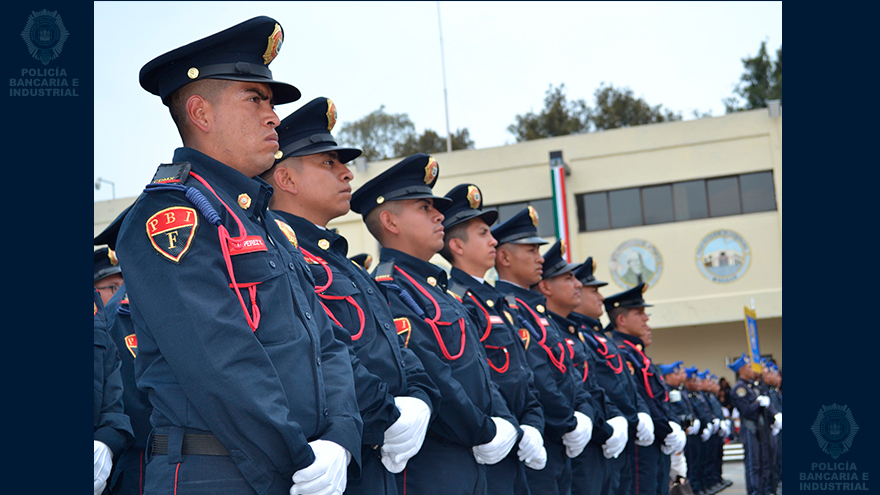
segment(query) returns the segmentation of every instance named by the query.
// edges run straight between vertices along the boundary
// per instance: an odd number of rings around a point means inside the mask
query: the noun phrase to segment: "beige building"
[[[725,359],[748,351],[743,308],[754,305],[762,355],[771,355],[782,367],[782,107],[772,104],[770,108],[715,117],[544,139],[493,148],[434,154],[441,170],[434,192],[444,194],[460,183],[475,183],[481,188],[486,206],[499,208],[501,221],[531,203],[540,213],[539,233],[551,242],[556,241],[549,154],[560,154],[569,172],[565,181],[571,261],[581,262],[591,255],[597,264],[596,277],[610,283],[600,291],[606,296],[625,290],[641,280],[651,286],[646,293],[654,336],[648,354],[659,364],[679,360],[733,380],[733,374],[725,366]],[[378,247],[357,214],[351,212],[331,222],[349,241],[349,254],[366,253],[378,258]],[[95,234],[99,232],[135,198],[95,203]],[[372,163],[354,162],[354,189],[396,163],[398,159]],[[445,266],[438,254],[433,261]]]

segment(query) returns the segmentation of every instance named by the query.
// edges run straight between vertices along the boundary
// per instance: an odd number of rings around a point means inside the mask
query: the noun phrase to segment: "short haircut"
[[[388,201],[371,209],[363,219],[366,226],[371,235],[382,245],[385,233],[381,223],[380,216],[381,212],[386,210],[396,215],[399,215],[401,210],[402,205],[401,201]]]
[[[616,307],[611,309],[607,311],[610,321],[612,328],[617,328],[616,322],[617,316],[623,314],[627,314],[635,308],[625,307]]]
[[[222,79],[204,79],[184,85],[169,96],[169,103],[168,105],[171,116],[182,138],[186,139],[186,129],[188,125],[188,119],[186,113],[186,102],[193,95],[197,94],[201,96],[211,103],[216,102],[220,94],[234,83],[234,81]]]
[[[473,218],[467,221],[458,223],[459,224],[454,225],[447,230],[445,230],[444,239],[444,245],[440,252],[441,256],[451,263],[453,262],[453,254],[449,248],[449,241],[455,238],[459,239],[466,243],[468,240],[468,235],[467,230],[470,224],[477,219]]]

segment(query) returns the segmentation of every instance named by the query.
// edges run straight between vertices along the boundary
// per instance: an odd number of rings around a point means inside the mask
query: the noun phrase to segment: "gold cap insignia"
[[[530,217],[534,226],[537,227],[539,219],[539,216],[536,210],[530,204],[528,207]]]
[[[439,166],[436,161],[433,157],[429,157],[428,163],[425,168],[425,173],[424,182],[429,185],[437,178],[439,171]]]
[[[335,104],[332,100],[328,98],[327,101],[328,105],[328,109],[326,114],[328,122],[328,126],[327,127],[328,131],[332,131],[337,121],[337,109]]]
[[[195,67],[191,67],[187,72],[187,75],[189,78],[194,80],[198,78],[199,74],[199,70]]]
[[[116,254],[114,250],[108,248],[108,257],[112,266],[117,266],[118,264],[118,260]]]
[[[469,205],[472,209],[477,209],[481,207],[481,203],[482,199],[481,196],[480,191],[477,187],[473,185],[469,185],[468,188],[467,198]]]
[[[595,259],[592,262],[592,270],[595,271],[597,267],[597,263]]]
[[[251,203],[251,199],[248,194],[244,193],[243,193],[241,194],[240,194],[237,200],[238,205],[243,209],[247,209],[250,207]]]
[[[329,241],[326,239],[322,239],[318,241],[318,245],[321,249],[325,250],[329,249],[330,245]]]
[[[270,64],[279,53],[283,40],[283,33],[280,25],[276,23],[272,34],[269,36],[267,48],[263,55],[264,65]]]
[[[645,283],[642,288],[642,291],[640,292],[644,293],[646,292],[648,288],[648,284],[646,283]]]
[[[560,243],[560,254],[561,256],[565,256],[567,248],[566,246],[568,245],[564,241]]]

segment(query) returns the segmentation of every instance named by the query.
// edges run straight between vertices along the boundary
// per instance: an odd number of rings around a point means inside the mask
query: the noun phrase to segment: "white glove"
[[[431,409],[425,402],[416,398],[403,396],[394,398],[395,405],[400,412],[400,417],[384,432],[384,443],[380,450],[381,461],[388,471],[394,473],[399,473],[403,471],[408,460],[418,452],[422,445],[429,425],[431,414]]]
[[[341,495],[345,490],[347,483],[347,467],[350,461],[350,453],[343,447],[331,441],[318,439],[309,443],[315,455],[316,459],[312,464],[294,473],[292,479],[294,484],[289,491],[290,495]]]
[[[757,397],[758,404],[762,407],[768,407],[770,403],[770,400],[768,396],[762,395]]]
[[[771,434],[774,436],[778,435],[779,431],[780,433],[780,428],[778,427],[776,423],[775,423],[770,426],[771,431]]]
[[[782,428],[782,414],[783,413],[779,412],[774,415],[774,425],[778,425],[778,429],[781,430]]]
[[[701,423],[699,419],[694,418],[692,424],[687,430],[688,435],[696,435],[699,431],[700,433],[700,427]]]
[[[725,439],[730,433],[730,420],[726,420],[721,421],[720,426],[720,435],[718,435]]]
[[[687,463],[686,458],[683,452],[678,452],[670,455],[670,479],[675,481],[678,477],[687,478]]]
[[[520,426],[524,434],[518,445],[518,450],[517,454],[520,461],[524,462],[530,468],[536,470],[540,470],[545,467],[547,458],[546,450],[544,446],[542,434],[535,428],[529,425],[524,424]]]
[[[592,421],[590,418],[579,411],[575,411],[574,415],[577,421],[575,429],[563,435],[562,439],[563,443],[566,447],[566,455],[571,458],[577,457],[583,450],[591,438],[592,434]]]
[[[720,426],[720,419],[715,417],[712,421],[712,432],[713,434],[717,432],[719,430]]]
[[[707,441],[711,435],[711,433],[710,426],[707,426],[707,427],[703,429],[701,434],[700,437],[703,442]]]
[[[617,458],[625,448],[628,440],[628,424],[626,420],[623,416],[617,416],[605,421],[615,430],[602,447],[604,457],[608,459]]]
[[[104,490],[106,486],[106,482],[112,468],[112,460],[113,454],[111,450],[107,445],[100,441],[94,440],[94,495],[100,495]]]
[[[635,444],[641,446],[650,446],[654,441],[654,428],[653,421],[649,415],[640,411],[637,415],[639,420],[637,426],[636,437]]]
[[[672,429],[672,432],[665,437],[664,443],[661,447],[661,450],[664,454],[669,455],[682,451],[686,441],[686,435],[679,425],[676,422],[670,421],[668,423]]]
[[[488,443],[473,447],[473,454],[478,463],[491,465],[499,462],[507,456],[516,442],[518,434],[516,427],[508,421],[499,417],[491,417],[496,426],[496,433],[493,439]]]

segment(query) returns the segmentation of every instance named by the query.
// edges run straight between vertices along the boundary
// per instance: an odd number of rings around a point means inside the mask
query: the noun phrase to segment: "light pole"
[[[103,179],[100,177],[98,177],[95,183],[95,186],[96,190],[99,190],[102,183],[106,183],[111,185],[111,189],[112,197],[115,201],[115,186],[114,182]]]

